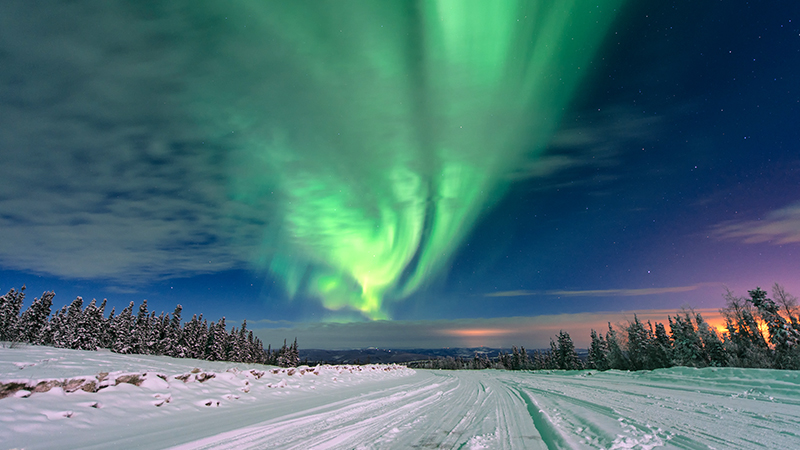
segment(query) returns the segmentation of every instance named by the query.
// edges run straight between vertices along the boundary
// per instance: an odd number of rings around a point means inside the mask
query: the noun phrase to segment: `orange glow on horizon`
[[[725,320],[720,314],[719,316],[706,319],[704,316],[704,320],[710,325],[712,329],[716,330],[720,334],[727,334],[727,330]]]
[[[508,334],[512,332],[512,330],[502,329],[459,329],[455,330],[443,330],[443,334],[460,337],[479,337],[498,336]]]

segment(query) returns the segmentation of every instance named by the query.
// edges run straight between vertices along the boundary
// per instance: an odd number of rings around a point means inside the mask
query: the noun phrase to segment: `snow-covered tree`
[[[135,304],[132,300],[127,307],[114,319],[112,327],[115,338],[112,349],[115,353],[129,354],[134,352],[134,328],[135,320],[132,313]]]
[[[630,370],[653,369],[652,365],[649,359],[649,348],[651,344],[652,337],[648,331],[638,319],[634,314],[634,321],[629,323],[626,330],[627,334],[627,353]]]
[[[557,353],[556,357],[558,366],[559,369],[570,370],[579,370],[583,366],[575,350],[573,342],[569,334],[565,331],[561,330],[557,337]]]
[[[602,335],[597,333],[593,328],[590,333],[591,339],[588,355],[588,361],[589,368],[603,371],[609,368],[607,357],[608,349],[605,340]]]
[[[709,365],[710,359],[706,351],[688,312],[684,312],[683,317],[678,313],[674,318],[668,317],[673,345],[673,355],[675,364],[680,366],[701,367],[705,367]]]
[[[295,367],[300,363],[299,357],[299,353],[297,345],[296,337],[293,345],[287,346],[285,339],[282,348],[278,350],[276,361],[277,365],[283,367]]]
[[[697,328],[697,333],[702,343],[705,355],[707,355],[709,365],[716,367],[721,367],[727,365],[728,358],[723,343],[718,334],[702,317],[701,313],[695,313],[695,320]]]
[[[666,331],[664,324],[659,322],[656,325],[653,333],[654,337],[649,350],[650,354],[649,358],[652,363],[654,368],[667,368],[672,366],[672,344],[669,336]]]
[[[209,328],[205,353],[205,359],[213,361],[220,361],[225,360],[226,356],[227,334],[225,327],[225,318],[223,317],[216,323],[212,322]]]
[[[28,309],[23,312],[19,321],[19,331],[18,335],[20,340],[26,342],[38,345],[44,345],[48,341],[47,337],[49,333],[49,317],[51,312],[52,300],[55,294],[52,292],[44,292],[40,298],[35,299]]]
[[[748,291],[750,298],[750,302],[757,308],[762,319],[766,325],[769,336],[770,343],[774,352],[774,359],[776,368],[791,369],[800,368],[800,354],[797,353],[798,344],[800,344],[800,330],[795,330],[791,323],[781,316],[778,305],[771,299],[767,297],[767,293],[758,287],[754,290]]]
[[[179,303],[173,312],[166,329],[165,341],[163,345],[164,349],[164,354],[174,357],[183,358],[188,354],[183,336],[183,330],[181,326],[181,317],[182,307]]]
[[[72,349],[80,349],[80,338],[78,331],[83,312],[83,299],[79,295],[69,306],[67,310],[66,320],[62,336],[62,340],[64,347]]]
[[[73,342],[70,348],[85,350],[97,350],[103,333],[103,326],[104,322],[102,312],[96,305],[96,301],[93,299],[82,312],[77,319],[73,333]]]
[[[114,324],[115,320],[115,307],[113,307],[107,318],[104,318],[104,326],[100,346],[104,348],[112,349],[115,341],[116,341],[116,337]],[[104,310],[106,303],[105,298],[101,305],[101,309]]]
[[[606,343],[608,347],[608,363],[610,369],[625,370],[629,370],[629,365],[627,359],[623,353],[619,343],[616,331],[613,328],[610,322],[608,324],[609,329],[606,335]]]
[[[24,299],[25,285],[20,290],[10,289],[8,293],[0,297],[0,341],[16,341],[19,339],[18,332],[18,324],[20,312]]]

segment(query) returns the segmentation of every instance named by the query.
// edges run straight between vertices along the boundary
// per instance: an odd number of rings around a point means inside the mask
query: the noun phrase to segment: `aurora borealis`
[[[509,172],[521,161],[521,155],[540,153],[548,141],[581,76],[580,66],[588,63],[613,18],[618,1],[605,1],[601,7],[583,2],[531,2],[433,1],[414,4],[347,2],[281,5],[277,11],[258,2],[247,11],[262,19],[291,55],[287,60],[308,74],[285,104],[312,116],[297,122],[293,112],[271,107],[267,116],[258,97],[248,100],[256,103],[237,112],[248,124],[234,131],[248,135],[240,164],[256,168],[247,183],[237,183],[237,195],[250,199],[272,188],[278,199],[276,208],[268,213],[282,218],[277,234],[265,236],[277,251],[266,256],[270,270],[282,279],[289,293],[314,295],[328,310],[355,310],[372,319],[389,318],[382,302],[406,297],[440,272],[479,216],[504,189]],[[277,110],[279,116],[292,118],[292,123],[270,120]]]
[[[666,5],[643,5],[621,1],[258,1],[226,2],[44,1],[35,7],[21,0],[0,4],[0,290],[27,284],[32,297],[53,288],[64,303],[76,295],[109,299],[116,306],[145,298],[160,311],[181,302],[189,316],[195,312],[271,327],[319,327],[341,330],[358,321],[373,334],[388,321],[466,321],[477,330],[500,330],[503,318],[693,307],[719,308],[724,285],[740,291],[779,282],[797,296],[800,169],[798,91],[800,20],[794,3],[779,0],[771,9],[742,2],[697,5],[686,0]],[[478,342],[481,337],[466,331],[453,334]]]

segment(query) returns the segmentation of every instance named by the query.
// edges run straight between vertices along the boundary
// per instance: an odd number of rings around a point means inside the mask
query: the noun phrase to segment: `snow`
[[[620,449],[687,448],[800,448],[800,372],[735,368],[703,369],[677,368],[637,372],[570,372],[442,371],[414,370],[392,365],[299,367],[288,369],[257,365],[24,346],[16,348],[0,348],[0,380],[6,396],[0,400],[0,448],[38,449],[53,448],[164,448],[199,449],[280,448],[453,448],[476,449],[517,448],[589,448]]]

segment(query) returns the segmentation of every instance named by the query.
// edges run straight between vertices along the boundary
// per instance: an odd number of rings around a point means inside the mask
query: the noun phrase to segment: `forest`
[[[229,332],[224,317],[210,324],[200,313],[183,324],[181,318],[182,306],[178,304],[171,315],[163,312],[157,316],[154,311],[148,311],[147,300],[142,301],[135,315],[133,301],[117,315],[113,308],[106,318],[105,313],[106,299],[99,306],[94,299],[84,307],[82,298],[78,297],[68,305],[51,314],[54,292],[46,292],[34,300],[27,309],[21,312],[25,296],[25,286],[18,290],[12,289],[0,298],[0,341],[14,343],[24,343],[82,350],[108,349],[115,353],[128,354],[161,355],[170,357],[267,364],[293,368],[299,364],[297,341],[273,351],[270,346],[265,350],[261,341],[248,328],[245,320],[238,329],[234,326]]]
[[[549,349],[528,351],[523,347],[513,346],[510,353],[503,353],[493,359],[477,354],[471,359],[450,357],[410,363],[410,367],[437,369],[483,369],[490,368],[512,370],[578,370],[582,369],[607,370],[649,370],[676,366],[699,367],[743,367],[800,370],[800,310],[797,305],[797,298],[786,292],[777,282],[772,289],[772,298],[768,298],[767,292],[759,287],[748,292],[748,297],[737,297],[730,290],[725,293],[726,305],[720,312],[725,320],[724,330],[719,331],[706,322],[700,313],[692,310],[683,310],[668,318],[669,332],[663,323],[643,323],[636,317],[617,331],[610,322],[606,334],[591,329],[591,342],[585,357],[579,357],[569,333],[561,331],[555,339],[551,339]]]
[[[771,368],[797,370],[800,366],[800,314],[796,298],[775,283],[771,297],[759,287],[748,292],[748,297],[738,297],[728,290],[725,295],[726,305],[720,312],[725,320],[724,330],[716,330],[696,311],[685,309],[667,318],[667,324],[642,322],[637,317],[617,329],[610,323],[605,334],[591,329],[591,343],[585,354],[579,355],[569,334],[563,331],[550,340],[550,348],[530,351],[516,346],[494,358],[476,353],[473,358],[447,357],[408,363],[409,367],[435,369],[574,370],[650,370],[675,366]],[[297,340],[276,350],[263,348],[263,343],[248,330],[246,321],[228,331],[224,316],[211,324],[200,314],[182,324],[180,304],[171,314],[150,312],[144,299],[135,314],[133,301],[117,315],[114,309],[105,317],[106,300],[99,305],[93,300],[84,307],[81,296],[51,314],[54,292],[45,292],[22,311],[25,294],[25,286],[19,290],[12,289],[0,298],[0,341],[85,350],[107,349],[120,354],[141,354],[275,365],[283,367],[296,367],[300,362]]]

